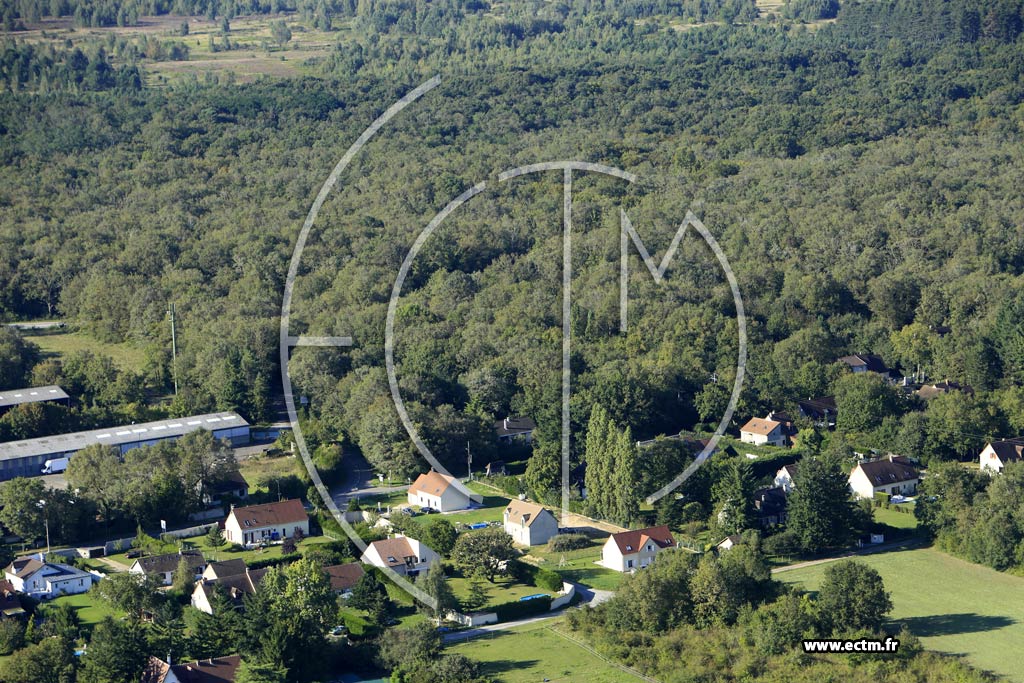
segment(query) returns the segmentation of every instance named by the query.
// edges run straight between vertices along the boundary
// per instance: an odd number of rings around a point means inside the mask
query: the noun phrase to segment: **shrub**
[[[580,534],[558,534],[550,539],[548,543],[548,549],[553,552],[565,552],[585,548],[589,546],[590,542],[587,536]]]
[[[551,596],[544,596],[528,600],[520,600],[499,604],[493,608],[500,622],[511,621],[549,612],[552,600]]]
[[[297,553],[286,554],[276,557],[271,557],[247,562],[249,569],[255,569],[288,564],[302,558],[301,553]]]
[[[543,568],[540,568],[534,576],[534,585],[540,588],[554,592],[561,591],[563,582],[561,576],[555,571]]]

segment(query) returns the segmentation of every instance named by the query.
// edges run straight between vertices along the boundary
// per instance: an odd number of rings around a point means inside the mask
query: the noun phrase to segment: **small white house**
[[[511,500],[504,512],[504,529],[513,539],[515,543],[526,546],[539,545],[546,543],[558,533],[558,521],[550,511],[539,505],[519,500]]]
[[[100,580],[99,576],[67,565],[42,561],[42,554],[28,558],[18,558],[5,568],[5,578],[17,592],[24,593],[38,599],[49,599],[64,594],[77,594],[87,592],[93,583]]]
[[[296,529],[304,535],[309,535],[309,518],[299,499],[293,499],[267,504],[233,508],[225,522],[224,535],[229,542],[243,545],[280,540],[295,535]]]
[[[410,505],[432,508],[441,512],[446,512],[465,509],[470,507],[473,497],[458,480],[453,477],[433,470],[420,475],[410,487],[407,493],[407,500]]]
[[[601,565],[612,570],[623,572],[631,572],[648,566],[659,552],[677,546],[668,527],[663,525],[644,529],[621,532],[610,535],[603,547]]]
[[[849,485],[854,494],[860,498],[873,498],[876,493],[908,496],[915,495],[920,478],[918,470],[905,458],[891,454],[888,458],[860,463],[854,467],[849,477]]]
[[[426,569],[432,564],[441,560],[440,555],[424,544],[415,539],[399,535],[395,537],[376,541],[370,544],[360,558],[362,562],[382,568],[389,568],[403,575],[414,576]]]
[[[138,558],[129,569],[130,573],[156,577],[164,585],[170,585],[173,581],[173,576],[181,560],[184,559],[195,580],[201,578],[206,562],[201,552],[195,551],[185,551],[187,552],[165,554]]]
[[[793,484],[795,475],[797,468],[797,464],[793,463],[782,467],[776,473],[773,483],[775,487],[782,488],[788,495],[793,489]]]
[[[993,474],[1000,473],[1008,463],[1021,461],[1024,454],[1024,443],[1016,440],[989,442],[982,451],[979,457],[981,470]]]
[[[783,423],[774,420],[758,418],[752,418],[740,430],[741,442],[757,445],[785,446],[786,440]]]

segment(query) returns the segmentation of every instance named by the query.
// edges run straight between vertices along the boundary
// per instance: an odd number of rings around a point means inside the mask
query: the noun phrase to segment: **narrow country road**
[[[819,559],[800,562],[772,569],[770,573],[775,574],[793,570],[837,561],[853,557],[899,550],[915,548],[925,544],[925,540],[921,538],[912,538],[896,542],[886,543],[850,551],[834,556]]]

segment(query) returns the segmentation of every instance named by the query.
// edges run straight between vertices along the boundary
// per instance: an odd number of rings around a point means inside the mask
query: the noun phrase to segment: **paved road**
[[[8,323],[7,326],[23,331],[35,331],[65,327],[65,322],[58,320],[56,321],[43,321],[16,323]]]
[[[386,494],[407,489],[408,485],[385,487],[373,486],[377,474],[365,458],[359,452],[346,451],[343,460],[346,470],[346,478],[344,482],[331,488],[332,499],[343,510],[349,499],[354,497],[359,498],[372,495]]]
[[[846,552],[834,556],[791,564],[786,566],[773,568],[770,573],[775,574],[811,566],[833,562],[858,556],[915,548],[925,544],[925,540],[920,538],[911,538],[906,540],[872,546]]]

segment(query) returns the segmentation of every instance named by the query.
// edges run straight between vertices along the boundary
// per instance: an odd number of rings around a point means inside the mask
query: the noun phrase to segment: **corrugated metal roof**
[[[0,443],[0,460],[5,460],[77,451],[94,444],[117,446],[143,441],[176,438],[200,429],[211,431],[250,426],[246,420],[234,412],[223,412],[180,418],[176,418],[112,428],[93,430],[4,443]]]
[[[20,389],[0,390],[0,408],[5,408],[27,403],[47,401],[65,400],[70,399],[68,395],[61,387],[54,385],[35,387]]]

